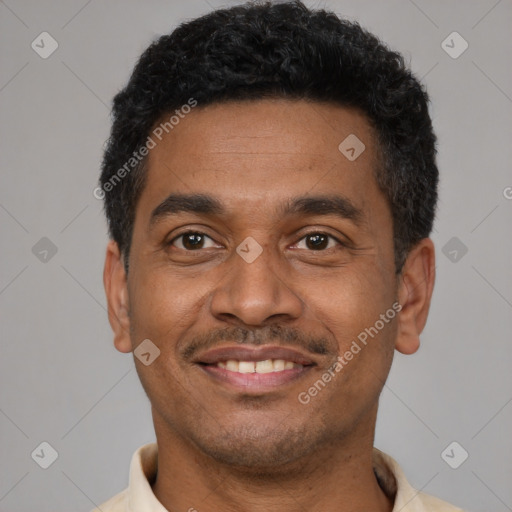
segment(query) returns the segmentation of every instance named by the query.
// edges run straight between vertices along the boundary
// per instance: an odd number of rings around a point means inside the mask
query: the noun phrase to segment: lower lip
[[[294,381],[304,376],[313,366],[306,366],[277,372],[261,373],[242,373],[234,372],[212,365],[199,365],[202,370],[215,379],[241,389],[245,391],[258,392],[271,390]]]

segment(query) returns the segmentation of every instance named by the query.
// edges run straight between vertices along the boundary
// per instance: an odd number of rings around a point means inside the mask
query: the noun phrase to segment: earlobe
[[[418,350],[420,343],[420,335],[425,326],[429,311],[435,278],[435,251],[432,239],[426,238],[420,241],[409,253],[400,277],[398,296],[402,308],[398,317],[398,329],[395,347],[398,351],[404,354],[413,354]]]
[[[103,277],[108,306],[108,315],[110,324],[114,334],[114,345],[119,352],[127,353],[132,351],[130,335],[130,325],[127,281],[126,274],[122,260],[122,256],[116,242],[110,241],[107,247],[105,261]]]

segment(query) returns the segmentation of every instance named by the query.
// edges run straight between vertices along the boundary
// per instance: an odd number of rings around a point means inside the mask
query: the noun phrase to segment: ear
[[[433,241],[429,238],[424,238],[410,252],[399,277],[398,296],[402,308],[398,316],[398,330],[395,348],[403,354],[412,354],[418,350],[420,343],[419,337],[425,326],[431,301],[435,278],[435,251]]]
[[[114,345],[119,352],[127,353],[132,351],[130,336],[130,325],[127,281],[126,274],[122,260],[122,256],[116,242],[110,241],[107,247],[103,277],[104,286],[106,294],[108,306],[108,316],[110,324],[114,333]]]

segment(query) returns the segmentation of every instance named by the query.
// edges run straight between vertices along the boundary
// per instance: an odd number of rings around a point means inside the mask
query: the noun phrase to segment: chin
[[[216,462],[237,468],[242,472],[249,472],[252,476],[274,474],[287,471],[292,466],[303,458],[313,453],[319,441],[311,430],[304,427],[293,429],[289,427],[284,428],[282,424],[272,429],[263,429],[254,425],[248,425],[235,428],[231,425],[224,435],[221,431],[217,436],[211,436],[206,439],[202,438],[195,440],[196,446]]]

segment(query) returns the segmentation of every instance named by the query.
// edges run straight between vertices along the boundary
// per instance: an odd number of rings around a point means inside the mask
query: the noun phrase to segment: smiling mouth
[[[220,361],[214,365],[220,368],[225,369],[230,372],[234,372],[244,374],[256,373],[261,374],[280,372],[297,368],[302,368],[304,365],[299,364],[292,361],[287,361],[283,359],[270,359],[259,361],[242,361],[231,359],[224,361]]]
[[[273,391],[301,378],[318,364],[307,354],[287,347],[266,346],[254,347],[231,346],[213,349],[198,357],[195,362],[202,371],[216,382],[236,392],[251,393],[259,394]]]
[[[233,360],[221,361],[211,364],[198,364],[199,368],[206,374],[216,382],[237,393],[261,395],[261,394],[274,391],[301,378],[312,369],[315,365],[304,365],[280,359],[282,360],[244,361]]]

